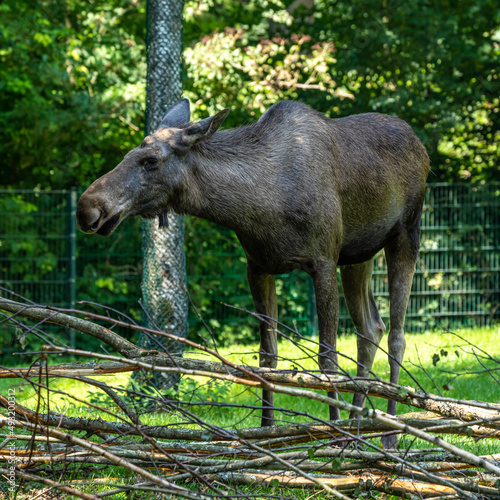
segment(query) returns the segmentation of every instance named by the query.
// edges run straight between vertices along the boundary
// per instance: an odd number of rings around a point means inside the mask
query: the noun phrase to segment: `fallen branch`
[[[37,430],[42,434],[54,437],[63,442],[70,443],[81,447],[98,456],[106,459],[117,466],[123,467],[141,476],[145,479],[163,488],[165,492],[177,495],[177,496],[194,500],[200,500],[198,499],[208,500],[208,497],[195,494],[186,489],[169,482],[165,479],[154,475],[147,471],[116,455],[96,444],[64,432],[37,424],[37,425],[26,422],[20,422],[10,418],[9,424],[14,427],[21,427],[26,428],[33,432]]]
[[[133,344],[110,330],[106,328],[89,321],[64,314],[45,306],[32,306],[16,302],[2,297],[0,300],[0,308],[15,314],[11,317],[20,316],[25,317],[40,322],[46,322],[55,324],[76,330],[82,333],[90,335],[104,342],[113,348],[118,352],[128,357],[133,354],[139,355],[144,351]]]
[[[262,387],[262,381],[241,377],[242,371],[245,375],[253,374],[266,381],[286,386],[351,393],[362,392],[368,396],[385,398],[447,417],[458,418],[465,421],[481,421],[482,425],[500,430],[500,412],[500,406],[472,401],[460,401],[420,392],[408,386],[401,386],[377,379],[353,377],[349,378],[320,373],[310,373],[244,366],[237,366],[230,368],[222,363],[169,356],[158,353],[131,360],[79,350],[51,347],[43,350],[48,353],[55,352],[112,360],[111,362],[95,363],[74,363],[43,367],[44,376],[87,377],[109,375],[141,369],[180,373],[185,375],[216,378],[255,387]],[[9,369],[0,370],[0,378],[27,378],[39,375],[39,366],[35,365],[29,368]]]
[[[374,490],[403,496],[413,494],[425,497],[457,494],[453,488],[415,481],[389,478],[372,474],[364,474],[360,476],[356,476],[337,478],[321,477],[321,481],[340,491],[347,492],[353,492],[359,488],[362,492]],[[267,487],[310,488],[315,488],[316,484],[304,477],[293,476],[282,474],[246,473],[229,472],[211,476],[210,479],[225,481],[240,485],[262,485]]]
[[[51,487],[82,499],[85,500],[100,500],[97,496],[85,493],[63,484],[49,479],[24,472],[15,469],[15,476],[21,479],[30,481],[34,481],[38,483],[44,484]],[[0,474],[7,476],[9,477],[10,471],[6,469],[0,468]]]
[[[141,350],[109,329],[49,307],[27,305],[0,299],[0,309],[11,312],[14,323],[30,332],[32,327],[22,325],[19,316],[38,321],[37,328],[45,322],[53,322],[92,335],[116,350],[123,357],[58,347],[52,344],[41,352],[41,362],[28,368],[0,370],[0,378],[25,378],[39,392],[47,390],[47,397],[56,392],[48,387],[49,377],[67,377],[98,387],[106,393],[119,408],[107,411],[93,401],[91,407],[117,416],[120,421],[69,417],[60,413],[34,411],[0,395],[0,405],[9,409],[9,419],[0,415],[0,427],[9,428],[0,445],[0,463],[16,457],[17,472],[57,474],[69,463],[121,467],[142,478],[140,484],[117,486],[114,491],[149,491],[199,500],[207,496],[182,487],[182,481],[195,481],[218,496],[227,496],[220,486],[231,492],[231,484],[318,488],[330,496],[347,499],[346,493],[375,490],[400,496],[411,495],[428,498],[461,498],[471,500],[499,497],[500,455],[478,455],[441,439],[436,434],[464,435],[477,439],[500,438],[500,405],[439,397],[411,387],[395,385],[376,378],[352,378],[333,372],[286,370],[236,365],[206,347],[178,337],[96,315],[88,315],[97,319],[177,340],[214,357],[218,362],[174,357],[165,353]],[[286,414],[312,418],[313,422],[258,428],[226,429],[209,423],[192,410],[192,405],[211,405],[210,401],[196,402],[167,400],[161,395],[150,398],[173,415],[182,416],[182,424],[175,420],[165,425],[143,425],[127,401],[128,397],[150,397],[127,388],[124,399],[120,390],[89,378],[135,370],[146,370],[223,380],[245,386],[317,401],[357,414],[362,418],[326,421],[286,408],[279,409]],[[392,417],[378,411],[360,408],[326,396],[324,392],[361,392],[368,396],[390,399],[427,411]],[[407,434],[428,441],[439,448],[423,450],[381,450],[372,438],[389,434]],[[54,353],[93,357],[92,363],[70,363],[54,366],[45,365],[47,355]],[[98,444],[70,434],[82,430],[105,442]],[[18,440],[30,440],[28,448],[12,446]],[[13,434],[15,428],[26,430],[30,435]],[[115,493],[103,491],[97,495],[101,498]],[[32,474],[33,480],[48,485],[37,476]],[[252,411],[259,406],[243,405]],[[86,401],[76,396],[74,400],[81,403]],[[65,485],[54,482],[54,488]],[[223,408],[226,403],[214,403]]]

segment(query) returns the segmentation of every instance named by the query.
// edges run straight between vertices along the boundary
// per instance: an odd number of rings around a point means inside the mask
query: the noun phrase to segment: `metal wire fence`
[[[12,290],[36,302],[63,307],[74,307],[77,302],[83,300],[99,303],[118,310],[140,322],[142,312],[138,302],[141,296],[142,264],[140,218],[125,221],[111,237],[89,236],[76,232],[75,217],[77,195],[76,191],[24,191],[0,190],[0,286]],[[422,221],[421,252],[415,275],[405,329],[412,331],[490,324],[500,317],[500,182],[483,185],[458,184],[428,184]],[[224,304],[254,310],[246,279],[245,257],[233,232],[199,219],[187,217],[185,243],[187,258],[188,287],[192,303],[189,322],[191,335],[195,336],[205,329],[204,321],[221,343],[242,342],[256,339],[258,322],[246,312]],[[281,320],[292,327],[295,322],[301,334],[310,334],[315,332],[315,309],[311,283],[305,272],[277,277]],[[375,258],[373,289],[382,317],[388,321],[388,285],[384,257],[380,255]],[[354,330],[341,294],[340,332]],[[0,349],[4,349],[9,337],[0,324]]]

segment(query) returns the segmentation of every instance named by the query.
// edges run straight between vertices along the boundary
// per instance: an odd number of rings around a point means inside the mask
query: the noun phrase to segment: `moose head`
[[[80,230],[86,233],[96,233],[105,236],[111,234],[125,218],[139,214],[144,218],[160,217],[160,226],[166,225],[166,215],[171,205],[171,199],[184,182],[189,164],[187,159],[191,147],[200,142],[208,140],[219,128],[229,113],[228,108],[215,115],[190,125],[190,104],[188,99],[182,99],[168,109],[161,123],[156,131],[145,138],[141,144],[126,154],[124,158],[113,170],[96,180],[81,196],[77,208],[77,223]]]

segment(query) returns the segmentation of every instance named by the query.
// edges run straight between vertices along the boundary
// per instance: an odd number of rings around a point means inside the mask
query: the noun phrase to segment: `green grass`
[[[441,394],[446,397],[496,402],[500,401],[500,385],[487,373],[477,374],[473,372],[485,371],[480,361],[488,368],[497,370],[496,378],[500,378],[500,338],[497,328],[483,328],[457,332],[464,340],[450,333],[440,332],[431,332],[424,334],[406,334],[407,346],[403,365],[409,373],[402,371],[399,383],[419,388],[412,376],[416,379],[422,388],[430,393]],[[309,350],[304,353],[287,340],[279,343],[279,360],[278,368],[291,368],[296,367],[308,370],[317,370],[316,357],[316,344],[304,340],[299,344]],[[327,419],[327,410],[323,404],[308,400],[301,400],[287,395],[277,394],[275,402],[277,407],[294,409],[299,412],[306,412],[323,419]],[[356,340],[354,335],[343,335],[338,341],[339,360],[342,369],[354,376],[357,367],[352,360],[356,358]],[[219,349],[220,354],[234,363],[257,366],[258,343],[253,345]],[[381,378],[389,380],[389,368],[387,360],[387,336],[384,336],[381,345],[382,350],[377,354],[373,369],[374,373]],[[251,392],[235,386],[231,389],[230,396],[232,401],[247,404],[256,404],[257,400]],[[242,417],[242,412],[235,410],[225,410],[223,418],[227,424]],[[371,402],[376,408],[385,409],[386,402],[372,398]],[[258,414],[245,421],[245,426],[258,425]],[[412,411],[409,407],[399,404],[398,413]],[[497,362],[485,359],[486,355],[496,358]],[[189,353],[188,356],[199,357],[199,353]],[[353,397],[347,394],[343,396],[349,401]],[[289,422],[289,417],[281,417]]]
[[[403,365],[408,372],[402,371],[399,383],[417,388],[414,377],[426,391],[452,398],[500,402],[500,384],[495,381],[491,374],[500,380],[500,336],[497,327],[470,330],[456,331],[456,335],[445,332],[432,332],[406,335],[407,346]],[[259,405],[258,397],[245,387],[218,381],[207,383],[206,379],[183,377],[180,391],[192,396],[191,400],[228,402],[236,404]],[[59,390],[62,394],[53,394],[50,399],[50,409],[74,416],[88,415],[87,405],[74,401],[71,395],[85,400],[91,395],[98,399],[102,391],[72,380],[52,379],[51,389]],[[316,357],[317,339],[303,340],[299,344],[302,350],[285,339],[279,343],[279,368],[294,368],[317,371]],[[290,396],[278,394],[276,398],[276,406],[310,414],[320,418],[327,418],[327,410],[322,404],[309,400],[299,400]],[[220,348],[219,353],[232,362],[240,364],[258,366],[258,343],[249,345]],[[210,410],[210,414],[216,416],[217,424],[223,426],[237,425],[238,420],[246,416],[244,427],[258,426],[258,414],[248,417],[248,410],[226,408],[222,410]],[[356,358],[356,340],[354,335],[342,335],[338,341],[339,360],[342,368],[351,375],[355,375],[355,364],[351,360]],[[0,392],[6,395],[8,387],[17,387],[17,401],[31,408],[35,408],[37,398],[36,391],[26,384],[14,379],[0,379]],[[387,336],[384,336],[373,367],[374,374],[384,379],[389,379],[389,369],[386,354],[382,351],[387,351]],[[129,372],[98,378],[116,387],[126,387],[130,377]],[[215,359],[197,351],[189,351],[186,356],[202,359]],[[383,409],[386,403],[372,398],[373,406]],[[155,423],[161,423],[167,416],[158,415],[151,417]],[[409,411],[409,407],[399,406],[398,413]],[[48,362],[56,364],[58,358],[53,356]],[[346,393],[345,397],[348,401],[352,397]],[[280,416],[284,420],[289,421],[288,416]],[[496,358],[497,362],[491,361],[487,357]],[[485,368],[496,371],[485,373]]]
[[[452,398],[477,400],[498,403],[500,399],[500,385],[493,377],[500,379],[500,339],[498,327],[456,331],[459,336],[444,332],[431,332],[424,334],[406,334],[407,345],[404,366],[409,373],[402,372],[400,383],[417,388],[413,376],[426,391]],[[104,394],[92,387],[70,380],[52,379],[51,388],[62,392],[50,396],[50,409],[71,416],[89,418],[101,417],[110,420],[120,419],[115,408],[111,409],[112,415],[97,411],[84,401],[102,402]],[[182,377],[181,392],[184,400],[204,402],[209,401],[251,406],[259,405],[258,391],[220,381],[210,381],[195,377]],[[258,426],[260,422],[259,411],[247,408],[194,406],[189,409],[213,425],[230,428]],[[291,410],[299,414],[277,412],[277,420],[283,423],[312,421],[308,415],[322,419],[328,419],[327,407],[315,401],[277,394],[275,400],[275,407]],[[305,353],[289,341],[279,343],[280,368],[317,369],[315,339],[300,341]],[[234,363],[257,366],[258,344],[219,349],[220,354]],[[446,436],[447,441],[477,454],[500,453],[500,447],[496,440],[482,440],[476,443],[473,439],[457,436]],[[16,387],[17,402],[34,409],[37,401],[36,391],[26,383],[20,384],[18,380],[4,379],[0,381],[0,392],[5,395],[8,387]],[[355,364],[347,358],[356,358],[356,341],[354,336],[346,335],[339,338],[338,345],[341,367],[353,376],[355,372]],[[163,412],[141,416],[144,424],[162,425],[181,421],[180,417],[175,417]],[[373,370],[380,378],[389,379],[387,356],[382,352],[378,352]],[[126,387],[131,374],[118,374],[112,377],[99,377],[110,385]],[[110,477],[129,477],[122,469],[109,468],[106,473]],[[368,403],[385,411],[386,401],[373,398]],[[211,359],[202,353],[190,351],[186,356],[202,359]],[[416,411],[404,405],[398,405],[398,414]],[[307,498],[313,493],[297,490],[295,498]],[[411,446],[430,447],[428,443],[416,441]],[[383,350],[387,351],[387,335],[380,344]],[[49,360],[50,364],[56,364],[58,357]],[[408,440],[399,442],[403,446],[410,444]],[[346,394],[345,399],[349,402],[353,396]],[[82,399],[82,403],[75,401],[72,396]],[[41,395],[46,402],[46,392]],[[485,367],[493,371],[487,374]]]

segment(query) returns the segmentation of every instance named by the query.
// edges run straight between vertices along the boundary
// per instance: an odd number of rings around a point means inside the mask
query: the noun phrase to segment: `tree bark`
[[[182,216],[171,213],[167,215],[168,227],[160,228],[158,219],[145,220],[143,224],[143,255],[144,261],[142,285],[143,304],[145,309],[145,326],[186,338],[188,329],[187,321],[188,303],[186,280],[184,244],[184,222]],[[183,0],[147,0],[147,104],[146,135],[154,131],[161,121],[168,106],[180,98],[182,87],[182,28]],[[139,344],[145,349],[154,349],[181,356],[184,349],[184,344],[142,332]],[[177,374],[156,374],[141,372],[147,385],[153,385],[159,389],[175,386],[180,378]]]

